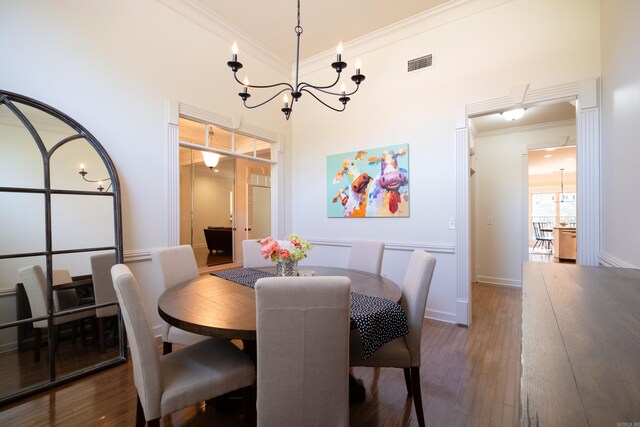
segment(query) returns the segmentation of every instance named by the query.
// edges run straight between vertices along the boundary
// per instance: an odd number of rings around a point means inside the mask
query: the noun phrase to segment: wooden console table
[[[520,425],[558,426],[581,425],[601,426],[632,425],[640,422],[640,270],[615,268],[578,266],[566,264],[526,262],[523,270],[522,367],[520,405]]]

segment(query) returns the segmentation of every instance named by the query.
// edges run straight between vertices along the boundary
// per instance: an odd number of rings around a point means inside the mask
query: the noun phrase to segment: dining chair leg
[[[78,322],[77,320],[72,322],[72,343],[74,344],[76,343],[76,339],[78,326]]]
[[[163,342],[163,355],[166,355],[172,352],[172,343],[170,342]]]
[[[41,341],[42,333],[42,329],[40,328],[35,328],[34,333],[34,363],[36,363],[40,361]]]
[[[98,339],[100,353],[104,353],[105,351],[105,318],[101,317],[97,319]]]
[[[60,338],[61,329],[60,325],[55,325],[54,328],[53,338],[53,342],[51,344],[54,351],[57,351]]]
[[[411,367],[411,378],[414,404],[418,421],[419,427],[424,427],[425,423],[423,410],[422,403],[421,391],[420,378],[419,367]]]
[[[146,423],[142,406],[139,397],[136,392],[137,405],[136,406],[136,427],[144,427]]]
[[[84,319],[79,319],[78,322],[80,330],[80,335],[83,346],[86,346],[87,344],[86,332],[85,327],[85,323]]]
[[[412,394],[411,377],[409,368],[403,368],[403,370],[406,386],[408,395],[411,396]]]
[[[256,424],[256,390],[254,386],[249,386],[242,389],[243,409],[243,413],[244,423],[245,427],[254,427]]]

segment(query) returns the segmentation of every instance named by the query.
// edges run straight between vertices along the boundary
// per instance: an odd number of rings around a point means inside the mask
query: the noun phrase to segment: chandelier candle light
[[[340,93],[329,90],[339,82],[342,71],[347,68],[347,63],[342,61],[342,42],[338,44],[336,61],[331,64],[337,74],[336,80],[332,84],[326,85],[313,85],[309,83],[299,81],[300,37],[303,31],[300,18],[300,0],[297,1],[297,25],[295,29],[297,41],[295,72],[295,85],[284,82],[267,85],[250,85],[247,77],[242,81],[238,80],[237,71],[244,66],[238,60],[238,44],[234,41],[232,48],[232,60],[227,62],[233,73],[235,80],[244,87],[238,95],[242,98],[245,107],[252,109],[264,105],[284,93],[282,111],[288,121],[293,108],[293,102],[297,100],[302,96],[302,92],[307,92],[326,107],[338,112],[344,111],[351,96],[358,91],[360,83],[365,80],[365,76],[361,73],[361,62],[357,60],[355,73],[350,79],[357,85],[353,91],[347,93],[346,86],[342,84]],[[254,105],[248,105],[247,100],[251,97],[248,88],[262,89],[279,87],[280,85],[285,87],[264,101]],[[338,97],[338,101],[343,104],[341,108],[331,106],[319,98],[313,91],[319,92]],[[291,99],[287,96],[287,92],[291,95]]]

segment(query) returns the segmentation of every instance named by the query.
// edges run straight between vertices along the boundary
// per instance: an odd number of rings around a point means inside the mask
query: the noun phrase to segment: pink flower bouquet
[[[278,263],[278,262],[297,261],[305,258],[307,253],[313,246],[306,240],[301,238],[295,234],[291,234],[288,240],[275,240],[271,236],[257,241],[262,245],[261,250],[261,254],[265,259],[269,259],[273,262]]]

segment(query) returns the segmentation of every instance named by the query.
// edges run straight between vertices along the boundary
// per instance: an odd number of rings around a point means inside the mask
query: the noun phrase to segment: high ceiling
[[[301,25],[304,31],[301,37],[300,57],[303,59],[336,47],[340,41],[346,42],[362,36],[448,2],[448,0],[404,0],[400,1],[378,0],[335,0],[307,1],[301,0]],[[295,35],[294,28],[297,24],[296,16],[297,4],[295,0],[243,0],[239,1],[219,0],[194,0],[213,13],[233,25],[242,33],[263,45],[284,62],[295,63]],[[345,51],[345,59],[349,53]]]

